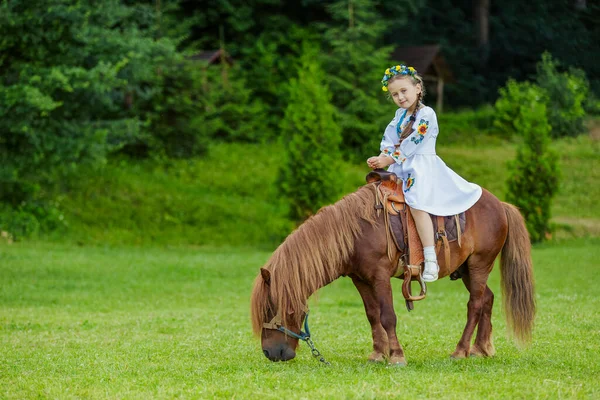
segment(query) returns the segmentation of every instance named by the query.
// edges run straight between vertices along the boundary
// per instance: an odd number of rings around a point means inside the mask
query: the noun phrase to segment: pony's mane
[[[344,264],[354,252],[355,238],[360,234],[361,228],[360,221],[364,220],[375,224],[375,185],[368,184],[347,195],[334,204],[324,207],[316,214],[308,219],[286,238],[282,244],[278,247],[264,266],[270,273],[270,284],[266,284],[261,274],[255,279],[251,302],[252,326],[255,334],[259,336],[268,314],[273,315],[281,309],[282,324],[289,327],[291,322],[301,323],[297,319],[306,305],[308,297],[317,290],[338,277]]]

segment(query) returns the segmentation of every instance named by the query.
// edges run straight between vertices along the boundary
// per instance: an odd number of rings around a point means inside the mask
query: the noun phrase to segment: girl
[[[382,80],[383,90],[388,92],[394,102],[399,108],[384,133],[380,147],[381,155],[367,159],[368,166],[373,169],[382,168],[389,166],[388,170],[395,173],[402,180],[405,199],[411,210],[424,250],[425,266],[422,277],[425,282],[437,281],[439,268],[434,247],[434,239],[433,224],[428,213],[441,216],[455,215],[465,211],[477,202],[483,191],[478,185],[468,182],[453,171],[436,155],[435,147],[438,130],[437,118],[434,110],[420,102],[425,93],[423,81],[414,68],[402,64],[387,69]]]

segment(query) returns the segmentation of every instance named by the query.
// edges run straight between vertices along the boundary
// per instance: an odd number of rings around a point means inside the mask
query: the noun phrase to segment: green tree
[[[318,63],[317,52],[313,46],[305,45],[297,78],[292,78],[289,83],[289,101],[284,118],[281,123],[281,132],[286,150],[286,159],[280,170],[279,189],[283,196],[290,202],[290,217],[299,222],[313,214],[322,206],[335,201],[340,192],[340,184],[336,177],[341,155],[339,149],[341,139],[339,127],[334,120],[335,110],[330,101],[330,94],[325,83],[324,75]]]
[[[549,52],[542,53],[542,59],[537,65],[537,73],[536,78],[537,84],[547,92],[548,96],[548,115],[550,123],[552,127],[552,137],[576,136],[586,131],[584,124],[584,118],[586,113],[584,109],[584,104],[587,98],[589,91],[589,85],[584,72],[580,69],[572,68],[568,71],[563,72],[559,72],[560,63],[552,58]]]
[[[5,226],[28,220],[22,214],[33,215],[38,221],[55,215],[56,202],[43,201],[45,187],[61,181],[61,177],[83,163],[102,163],[110,152],[138,139],[149,115],[137,118],[137,104],[163,91],[156,79],[161,66],[179,59],[171,39],[155,40],[147,15],[152,15],[151,7],[127,6],[117,0],[105,0],[93,4],[60,0],[42,0],[34,2],[15,0],[0,3],[0,117],[0,215],[0,224]],[[19,223],[21,233],[27,233],[26,224]]]
[[[549,223],[551,216],[551,203],[557,192],[559,180],[558,155],[550,146],[550,135],[551,127],[548,122],[546,105],[547,100],[545,91],[534,84],[527,82],[519,83],[513,80],[509,80],[506,87],[500,90],[500,97],[496,103],[497,114],[499,118],[496,123],[499,128],[514,132],[522,141],[517,150],[517,155],[515,160],[509,164],[510,172],[507,183],[508,187],[507,200],[517,206],[523,214],[532,242],[538,242],[543,241],[550,230]]]
[[[323,66],[327,73],[327,81],[332,92],[332,102],[337,108],[340,114],[340,124],[342,131],[342,149],[347,157],[356,160],[363,160],[377,152],[382,131],[389,119],[390,113],[385,112],[385,97],[381,93],[380,81],[389,59],[392,47],[377,47],[387,26],[376,10],[376,2],[371,0],[343,0],[336,1],[327,7],[334,22],[325,28],[323,37],[327,51],[323,53]]]

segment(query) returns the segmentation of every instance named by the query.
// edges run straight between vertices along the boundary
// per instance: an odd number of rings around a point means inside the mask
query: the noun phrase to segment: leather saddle
[[[414,227],[414,222],[410,223],[409,218],[412,219],[405,201],[404,195],[402,191],[402,186],[398,184],[398,179],[396,174],[382,169],[377,169],[368,173],[366,177],[367,183],[379,182],[377,189],[377,196],[378,200],[375,206],[378,209],[385,209],[388,215],[386,215],[386,230],[391,230],[392,234],[392,238],[395,243],[397,248],[402,252],[402,256],[399,258],[394,277],[403,277],[402,291],[408,311],[414,309],[413,301],[425,299],[427,290],[426,284],[422,279],[422,262],[417,265],[409,263],[409,226],[416,230]],[[420,291],[419,295],[412,295],[412,281],[418,282],[420,286]]]

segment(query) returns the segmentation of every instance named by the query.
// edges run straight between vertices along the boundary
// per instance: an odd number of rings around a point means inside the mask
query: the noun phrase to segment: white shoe
[[[439,266],[436,260],[425,260],[425,265],[424,270],[422,276],[422,280],[425,282],[432,282],[438,280]]]

